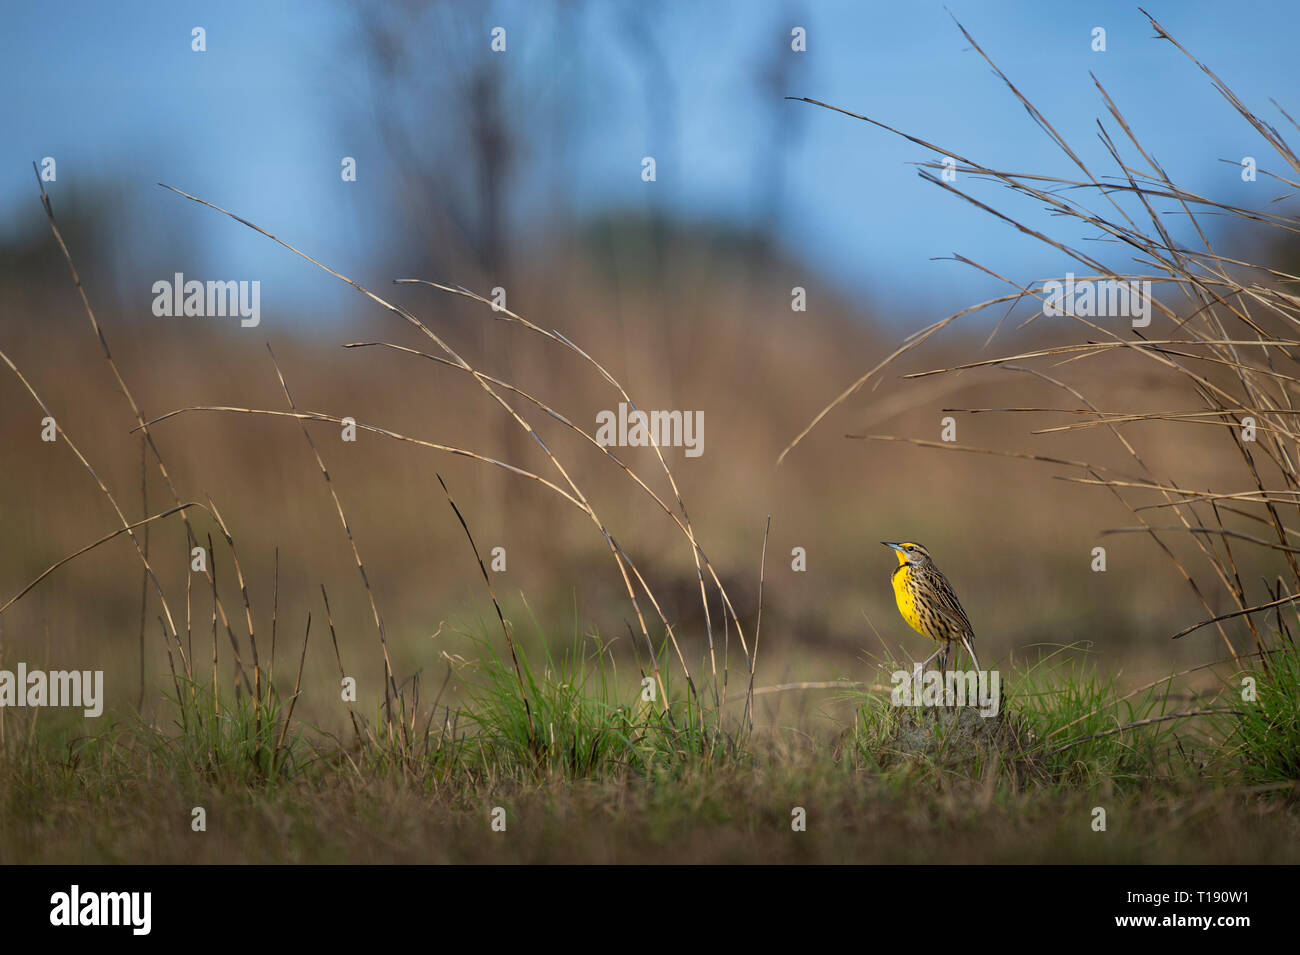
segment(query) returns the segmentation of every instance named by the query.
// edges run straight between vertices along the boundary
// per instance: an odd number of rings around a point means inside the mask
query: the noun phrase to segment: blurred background
[[[347,341],[388,341],[427,351],[433,345],[395,315],[241,224],[158,187],[164,181],[231,210],[418,315],[475,366],[529,391],[588,430],[618,396],[576,357],[466,300],[390,280],[412,276],[506,295],[511,310],[568,336],[609,368],[642,408],[703,411],[704,454],[666,450],[698,535],[752,635],[764,522],[771,515],[759,681],[871,679],[884,648],[929,654],[893,610],[884,540],[923,540],[954,583],[984,645],[997,659],[1080,640],[1136,675],[1219,658],[1225,647],[1211,627],[1172,645],[1168,636],[1206,614],[1181,575],[1146,537],[1099,535],[1135,521],[1106,491],[1065,483],[1052,465],[845,439],[848,432],[937,440],[945,407],[1063,406],[1059,391],[1003,372],[903,381],[901,374],[1078,338],[1077,329],[998,308],[969,315],[830,415],[778,468],[777,455],[825,404],[918,328],[1010,288],[951,257],[962,253],[1022,285],[1076,268],[1068,258],[918,177],[916,164],[944,158],[863,122],[785,97],[810,97],[863,114],[992,167],[1066,174],[1072,167],[957,29],[957,19],[1085,159],[1114,173],[1095,131],[1106,112],[1091,71],[1175,182],[1224,202],[1268,204],[1280,184],[1242,182],[1239,160],[1267,148],[1185,57],[1157,39],[1135,4],[935,3],[424,3],[59,4],[10,8],[1,36],[0,342],[133,519],[172,504],[151,460],[141,483],[142,443],[50,233],[31,164],[55,162],[46,189],[114,358],[146,417],[197,404],[283,409],[269,342],[299,406],[486,454],[550,477],[544,454],[465,374],[400,351],[340,348]],[[434,475],[442,474],[484,553],[503,546],[508,566],[493,582],[522,641],[600,638],[625,654],[634,615],[603,538],[587,518],[543,488],[473,462],[362,433],[353,445],[312,424],[384,616],[398,678],[440,679],[444,653],[470,653],[458,631],[494,633],[480,573]],[[322,623],[319,585],[328,586],[346,665],[364,673],[363,698],[380,694],[377,642],[365,595],[325,483],[297,425],[287,419],[195,413],[156,425],[155,437],[184,500],[213,496],[234,533],[260,632],[270,627],[275,552],[279,548],[279,628],[295,649],[308,610]],[[0,618],[0,662],[107,668],[111,704],[136,699],[142,605],[139,559],[124,536],[64,567]],[[110,505],[65,447],[39,441],[41,412],[7,367],[0,382],[0,601],[54,562],[118,526]],[[526,411],[647,577],[695,665],[704,655],[703,622],[690,550],[666,516],[612,464],[541,414]],[[1186,3],[1149,11],[1256,109],[1295,108],[1295,5]],[[1120,464],[1124,451],[1102,430],[1038,436],[1006,416],[956,414],[958,443]],[[186,278],[260,281],[262,322],[153,316],[154,281]],[[1131,427],[1151,466],[1221,487],[1239,461],[1221,435]],[[1112,365],[1102,381],[1082,362],[1054,371],[1105,406],[1194,407],[1148,364]],[[187,540],[175,520],[151,526],[150,553],[174,609],[186,606]],[[1228,229],[1212,235],[1219,248],[1294,264],[1295,248]],[[147,685],[166,672],[153,595],[145,596]],[[238,633],[242,612],[228,554],[217,547],[218,578]],[[670,492],[648,449],[618,451],[667,500]],[[1174,541],[1216,611],[1221,598],[1188,541]],[[308,680],[336,679],[323,642],[308,657]],[[208,596],[193,594],[196,642],[207,646]],[[1027,225],[1051,230],[1046,212],[1017,207]],[[1093,253],[1133,272],[1123,248]],[[1108,548],[1107,572],[1091,571],[1093,547]]]

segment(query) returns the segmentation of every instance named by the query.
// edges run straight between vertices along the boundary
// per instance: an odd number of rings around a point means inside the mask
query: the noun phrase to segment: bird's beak
[[[902,552],[902,548],[900,544],[892,542],[880,542],[885,546],[893,549],[901,553]]]

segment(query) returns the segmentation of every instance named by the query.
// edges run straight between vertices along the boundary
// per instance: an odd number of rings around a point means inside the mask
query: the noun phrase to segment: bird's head
[[[907,564],[913,566],[923,566],[931,561],[930,554],[923,545],[912,542],[882,542],[883,545],[892,548],[896,553],[900,565]]]

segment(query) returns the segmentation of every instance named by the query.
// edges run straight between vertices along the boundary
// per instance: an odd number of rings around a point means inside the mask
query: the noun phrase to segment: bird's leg
[[[941,653],[946,649],[946,645],[936,650],[936,651],[920,665],[923,672],[928,664],[936,658]]]

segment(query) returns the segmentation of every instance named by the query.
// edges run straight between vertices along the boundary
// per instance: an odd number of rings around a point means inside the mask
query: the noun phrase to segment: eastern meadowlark
[[[968,651],[977,671],[979,666],[973,647],[973,629],[950,584],[934,563],[927,549],[922,545],[911,542],[881,542],[897,553],[899,564],[892,573],[891,580],[898,608],[905,621],[920,634],[940,643],[939,649],[922,664],[923,668],[942,653],[941,668],[946,666],[949,651],[957,641]]]

